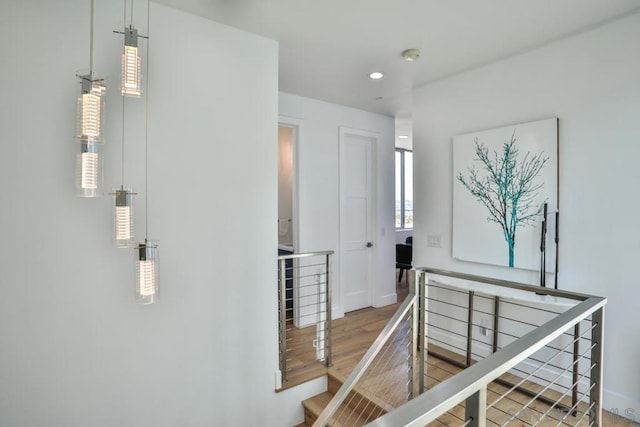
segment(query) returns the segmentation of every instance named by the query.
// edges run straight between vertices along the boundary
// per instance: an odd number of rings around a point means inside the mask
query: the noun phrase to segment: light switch
[[[435,247],[440,248],[441,246],[441,236],[439,235],[428,235],[428,237],[427,242],[429,247]]]

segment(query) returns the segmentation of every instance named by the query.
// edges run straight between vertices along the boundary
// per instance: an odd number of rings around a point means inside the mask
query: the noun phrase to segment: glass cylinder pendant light
[[[157,242],[146,241],[137,245],[136,250],[136,263],[135,292],[136,302],[143,304],[151,304],[159,300],[159,296],[158,269],[159,265],[158,252],[158,247]]]
[[[125,28],[124,33],[125,38],[124,45],[124,51],[122,55],[122,76],[121,91],[123,96],[137,97],[141,97],[141,64],[138,46],[138,31],[131,25]]]
[[[133,199],[134,194],[131,188],[126,188],[122,186],[118,189],[114,189],[113,194],[115,197],[115,210],[114,215],[115,237],[116,246],[120,248],[130,248],[135,246],[134,220]]]
[[[77,101],[77,113],[75,139],[80,144],[80,152],[76,154],[76,195],[83,197],[99,197],[103,195],[102,180],[102,158],[100,144],[104,143],[103,131],[104,127],[105,99],[106,88],[104,83],[104,79],[96,76],[93,69],[93,43],[94,21],[94,1],[91,0],[90,15],[91,15],[90,32],[89,70],[76,73],[79,79],[81,91]]]
[[[76,194],[81,197],[99,197],[103,195],[102,178],[102,166],[101,145],[92,141],[81,142],[80,147],[80,153],[77,154],[76,161]]]
[[[105,107],[104,103],[106,88],[104,84],[104,79],[95,76],[91,74],[78,75],[81,86],[81,92],[77,102],[77,112],[76,139],[80,142],[85,142],[90,141],[99,143],[103,142],[102,133]]]

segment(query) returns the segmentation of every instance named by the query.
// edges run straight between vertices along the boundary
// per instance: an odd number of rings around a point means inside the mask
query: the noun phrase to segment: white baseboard
[[[604,409],[622,417],[640,424],[640,401],[636,400],[604,388],[603,393]],[[615,427],[615,420],[613,425]]]
[[[332,309],[332,318],[333,320],[337,319],[342,318],[346,315],[345,314],[341,307],[342,306],[333,306]]]
[[[376,302],[375,300],[373,306],[376,308],[383,307],[388,305],[395,304],[397,301],[397,295],[395,292],[393,293],[378,297]]]

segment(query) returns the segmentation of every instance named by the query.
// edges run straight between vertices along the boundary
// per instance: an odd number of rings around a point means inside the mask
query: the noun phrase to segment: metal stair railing
[[[419,396],[367,425],[375,427],[442,425],[485,426],[490,419],[492,425],[534,426],[543,425],[602,426],[602,362],[604,331],[603,327],[605,298],[438,270],[419,269],[418,275],[430,276],[425,282],[425,353],[450,363],[451,377],[434,385]],[[492,288],[539,295],[531,299],[542,301],[565,299],[572,302],[561,309],[554,310],[515,297],[499,298]],[[448,358],[430,349],[434,340],[432,329],[446,325],[450,339],[440,339],[439,346],[448,346]],[[480,326],[492,331],[492,339],[477,339],[472,332]],[[479,324],[473,319],[476,314],[493,315],[493,325]],[[426,360],[425,376],[431,380],[437,367]],[[467,288],[452,285],[452,281],[471,283]],[[489,312],[478,298],[486,298],[485,306],[493,306],[493,313]],[[466,345],[455,346],[455,341],[465,339]],[[448,417],[446,423],[442,421],[442,416]],[[444,291],[453,293],[447,297]],[[453,314],[458,309],[460,316]]]
[[[415,346],[423,332],[421,326],[424,322],[420,314],[419,305],[420,298],[416,291],[421,286],[415,286],[414,280],[409,294],[380,333],[369,349],[313,424],[313,427],[325,426],[329,423],[342,426],[351,426],[362,425],[404,404],[421,391],[423,374],[419,360],[422,349]]]
[[[327,367],[331,366],[332,360],[332,262],[333,250],[316,252],[282,255],[278,256],[278,287],[279,365],[281,381],[278,389],[285,386],[292,369],[291,364],[293,357],[300,364],[322,363]],[[305,357],[312,359],[300,360]]]

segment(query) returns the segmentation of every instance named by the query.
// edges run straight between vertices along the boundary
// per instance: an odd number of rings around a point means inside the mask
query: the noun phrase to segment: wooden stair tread
[[[317,417],[328,404],[334,395],[327,391],[307,399],[302,402],[304,408],[310,412]]]
[[[361,407],[365,405],[368,409],[367,413],[362,413],[358,410],[348,406],[348,402],[343,403],[334,415],[327,425],[334,427],[348,427],[363,426],[368,422],[387,412],[373,401],[371,402],[372,406],[365,399],[363,403],[359,398]],[[328,404],[334,396],[334,394],[340,387],[344,380],[342,375],[330,372],[328,375],[328,391],[312,397],[302,402],[305,412],[305,423],[309,426],[313,423]],[[372,411],[378,415],[372,418]],[[356,395],[362,397],[359,393]]]
[[[368,422],[365,418],[359,414],[356,413],[352,414],[351,408],[348,408],[344,411],[342,411],[344,404],[337,410],[337,416],[335,415],[331,418],[327,424],[327,426],[334,427],[356,427],[363,426]],[[325,392],[305,400],[303,403],[305,410],[312,414],[312,417],[305,417],[305,420],[315,421],[322,411],[328,404],[333,397],[333,393]],[[310,425],[307,421],[306,425]]]
[[[372,394],[369,390],[359,388],[357,383],[350,393],[350,395],[354,393],[357,394],[358,398],[361,398],[368,402],[369,402],[385,414],[389,412],[394,409],[391,405]],[[334,370],[330,367],[328,372],[329,382],[330,386],[333,383],[338,385],[338,388],[343,384],[346,379],[342,373],[337,370]],[[331,391],[336,392],[330,389]]]

